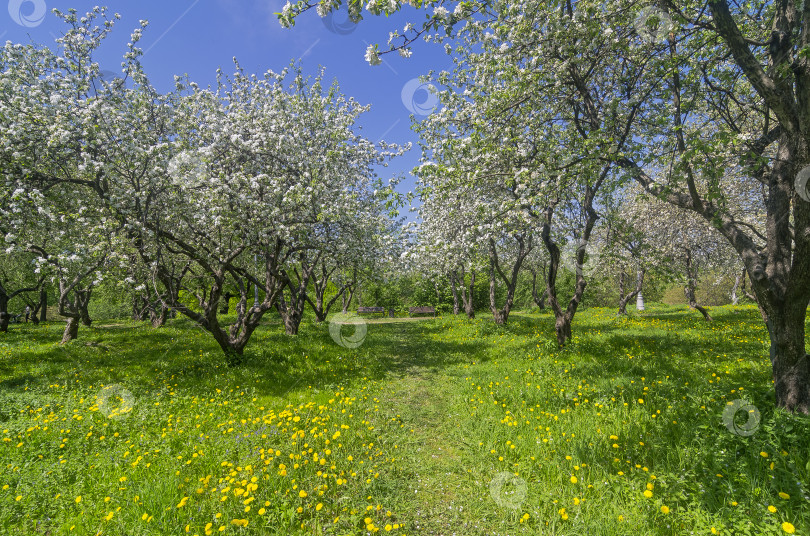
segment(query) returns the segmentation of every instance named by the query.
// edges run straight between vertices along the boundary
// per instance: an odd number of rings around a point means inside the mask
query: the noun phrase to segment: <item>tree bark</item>
[[[624,294],[625,290],[625,279],[626,275],[623,269],[620,275],[620,299],[618,316],[627,315],[626,308],[627,305],[633,298],[641,295],[644,274],[644,270],[639,270],[637,273],[636,285],[633,291],[626,295]],[[643,311],[643,304],[641,309]]]
[[[227,315],[230,310],[230,300],[233,296],[233,294],[229,292],[224,292],[222,299],[222,303],[219,313]]]
[[[470,282],[468,288],[466,285],[466,277],[465,270],[461,267],[459,276],[460,282],[460,291],[462,302],[466,316],[470,319],[475,319],[474,298],[474,287],[476,275],[476,270],[470,270]]]
[[[514,302],[514,295],[521,267],[526,257],[534,247],[532,236],[516,235],[515,238],[519,246],[517,254],[510,275],[505,274],[500,264],[494,239],[489,238],[490,276],[490,308],[496,324],[501,325],[506,324]],[[507,286],[507,295],[503,307],[499,309],[496,303],[496,285],[498,278]]]
[[[458,316],[460,308],[459,305],[459,300],[457,288],[457,278],[455,270],[450,270],[449,273],[450,286],[451,288],[453,299],[453,314]]]
[[[327,317],[331,309],[337,300],[341,297],[344,311],[348,306],[345,298],[345,294],[348,289],[353,286],[356,279],[356,267],[353,272],[352,280],[342,285],[336,294],[331,299],[326,300],[325,295],[331,276],[337,268],[336,266],[331,268],[327,267],[325,258],[320,262],[320,273],[318,277],[314,276],[314,270],[311,278],[316,301],[313,301],[308,292],[304,294],[305,300],[310,304],[316,316],[316,322],[323,322]]]
[[[150,308],[149,313],[151,324],[153,328],[159,328],[164,326],[168,317],[169,309],[166,305],[162,303],[158,303],[156,307]],[[158,313],[157,307],[159,307],[159,311]]]
[[[80,319],[83,325],[87,327],[91,327],[92,321],[88,309],[92,291],[89,289],[80,291],[76,291],[76,305],[80,315]]]
[[[7,332],[10,319],[10,315],[8,312],[8,304],[9,300],[8,296],[4,293],[0,293],[0,332]]]
[[[285,326],[285,331],[287,335],[297,335],[300,324],[303,318],[304,308],[307,301],[307,288],[315,267],[319,262],[323,252],[318,252],[314,261],[311,265],[308,263],[304,253],[299,254],[300,268],[300,274],[296,268],[294,271],[297,281],[296,285],[292,277],[286,276],[286,270],[281,270],[285,275],[284,279],[289,295],[289,304],[285,297],[285,292],[281,292],[278,297],[276,305]]]
[[[67,322],[66,325],[61,342],[61,344],[65,344],[77,338],[78,336],[79,322],[79,318],[71,316],[67,318]]]
[[[531,269],[532,277],[532,294],[533,300],[535,304],[541,311],[545,309],[545,301],[548,294],[548,289],[544,288],[543,292],[538,296],[537,285],[536,283],[537,273],[535,269]],[[546,265],[543,266],[544,280],[546,279]]]
[[[27,293],[40,290],[46,276],[43,275],[36,284],[35,286],[20,288],[14,291],[9,291],[4,283],[0,280],[0,332],[7,332],[11,316],[8,310],[8,305],[11,299],[19,295],[24,295]]]
[[[558,345],[561,349],[571,338],[571,324],[584,294],[587,283],[583,274],[583,270],[577,269],[574,292],[565,310],[559,304],[556,287],[556,279],[559,269],[561,252],[559,247],[551,238],[551,227],[556,201],[545,208],[541,236],[549,254],[550,260],[547,279],[548,301],[551,308],[555,315],[555,332]],[[610,171],[610,165],[603,168],[593,185],[586,185],[583,206],[585,213],[585,220],[581,238],[582,243],[587,244],[590,239],[593,228],[599,217],[593,206],[594,197]],[[578,247],[576,251],[576,266],[584,266],[586,248]]]
[[[735,278],[735,281],[731,291],[731,300],[733,305],[738,305],[739,301],[739,297],[736,290],[740,287],[741,281],[741,277],[738,273]]]
[[[697,269],[692,259],[692,252],[690,248],[685,248],[686,258],[686,271],[687,279],[684,289],[684,293],[690,308],[698,310],[703,316],[706,321],[711,321],[713,320],[706,309],[697,303],[695,294],[697,282]]]
[[[43,322],[47,321],[47,311],[48,303],[47,294],[47,290],[41,287],[39,296],[40,308],[39,321]]]

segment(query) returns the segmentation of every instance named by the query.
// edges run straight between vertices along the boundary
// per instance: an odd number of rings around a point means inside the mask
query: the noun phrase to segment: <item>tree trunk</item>
[[[223,295],[221,305],[222,303],[220,310],[220,314],[229,314],[230,308],[230,300],[233,296],[233,294],[229,292],[225,292]]]
[[[571,338],[571,324],[584,294],[587,283],[581,270],[576,270],[576,276],[574,293],[564,311],[558,301],[556,286],[556,279],[560,265],[561,252],[559,246],[551,239],[551,226],[555,204],[545,208],[545,219],[543,223],[541,236],[550,257],[547,278],[548,302],[555,315],[555,332],[558,345],[561,349]],[[592,207],[593,197],[597,188],[607,174],[607,169],[604,169],[594,189],[586,186],[586,194],[585,205],[587,212],[585,226],[581,239],[586,244],[598,217],[598,215]],[[576,255],[576,265],[583,266],[586,248],[577,248]]]
[[[457,279],[456,275],[455,270],[450,270],[449,273],[450,285],[452,293],[453,299],[453,314],[458,316],[460,308],[459,305],[459,300],[457,288]]]
[[[43,322],[47,321],[47,311],[48,303],[47,296],[47,292],[44,288],[40,289],[39,300],[40,304],[40,308],[39,321]]]
[[[505,324],[508,318],[508,311],[500,310],[497,308],[496,301],[496,284],[494,263],[490,261],[489,282],[489,292],[490,308],[496,324],[501,325]]]
[[[41,305],[38,301],[36,304],[31,304],[33,305],[30,319],[33,324],[38,325],[40,321],[39,316],[40,309]]]
[[[537,274],[535,269],[531,269],[532,277],[532,294],[533,300],[535,304],[541,311],[545,309],[545,301],[548,294],[547,288],[544,288],[543,292],[538,296],[536,281]],[[543,269],[545,278],[546,267],[544,265]]]
[[[739,301],[739,297],[736,290],[740,287],[741,279],[740,274],[736,275],[734,284],[731,291],[731,300],[733,305],[738,305]]]
[[[706,321],[711,321],[713,320],[706,309],[698,304],[696,300],[695,292],[697,284],[697,269],[692,260],[692,253],[690,249],[686,247],[686,270],[687,280],[684,289],[684,293],[690,308],[698,310],[703,316]]]
[[[636,297],[636,310],[639,311],[644,311],[645,309],[645,304],[643,294],[640,290]]]
[[[76,304],[82,324],[87,327],[91,327],[92,320],[89,314],[88,307],[91,295],[91,290],[87,289],[82,291],[76,291]]]
[[[166,322],[168,315],[169,309],[166,305],[160,302],[156,305],[160,307],[160,311],[158,314],[156,307],[152,307],[149,312],[151,324],[153,328],[159,328],[164,326]]]
[[[519,248],[510,275],[505,274],[501,267],[498,256],[495,242],[491,237],[489,241],[490,267],[490,307],[496,324],[500,325],[506,324],[514,302],[514,294],[517,286],[520,270],[526,257],[534,247],[532,235],[516,235],[514,239],[518,242]],[[507,287],[507,293],[505,302],[502,308],[498,309],[496,302],[495,287],[496,289],[496,277],[500,279]]]
[[[316,307],[313,308],[316,316],[316,322],[320,323],[321,322],[325,321],[326,317],[326,313],[324,310],[324,303],[323,294],[318,294],[316,297]]]
[[[623,270],[620,276],[620,299],[618,316],[627,315],[626,308],[627,304],[635,297],[640,296],[643,284],[644,270],[637,271],[637,278],[636,285],[633,291],[626,295],[624,294],[625,285],[624,283],[626,275]],[[642,311],[643,309],[643,300],[642,302]]]
[[[466,316],[470,319],[474,319],[475,315],[474,306],[474,287],[476,275],[476,270],[470,270],[470,280],[469,287],[467,287],[465,282],[466,276],[465,271],[461,268],[460,279],[461,296]]]
[[[771,309],[770,313],[765,313],[767,325],[771,341],[770,355],[777,407],[806,413],[810,412],[810,356],[806,354],[805,343],[805,326],[806,304],[794,302],[785,305],[781,310]]]
[[[68,317],[66,325],[61,342],[63,344],[70,342],[78,337],[79,322],[79,318],[71,316],[72,317]]]
[[[3,293],[0,293],[0,332],[7,332],[10,320],[10,316],[8,312],[8,304],[9,300],[8,296]]]
[[[312,274],[320,259],[321,252],[319,252],[312,265],[307,265],[307,260],[303,253],[300,255],[300,264],[301,270],[299,275],[297,269],[295,272],[298,283],[296,285],[291,278],[285,275],[284,280],[285,280],[290,299],[288,304],[284,291],[280,292],[276,304],[277,309],[281,316],[285,326],[285,331],[287,335],[297,335],[300,324],[303,318],[305,305],[307,302],[307,288]],[[281,271],[286,274],[286,271]]]
[[[304,300],[293,297],[288,304],[283,292],[279,295],[276,306],[282,318],[285,328],[286,335],[297,335],[303,316],[303,306]]]
[[[342,296],[343,301],[342,304],[342,314],[348,314],[348,309],[354,296],[355,291],[356,287],[356,284],[353,284],[348,287],[349,294],[347,299],[345,292]]]

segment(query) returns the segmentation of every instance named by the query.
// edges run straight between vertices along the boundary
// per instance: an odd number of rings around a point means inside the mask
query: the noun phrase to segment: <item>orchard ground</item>
[[[0,339],[0,460],[0,534],[280,534],[544,535],[695,534],[810,534],[810,419],[773,410],[767,336],[755,306],[712,307],[712,324],[684,307],[655,306],[643,313],[617,319],[614,309],[586,309],[576,317],[574,343],[562,351],[555,348],[551,313],[513,314],[507,326],[498,328],[483,311],[475,321],[450,316],[409,322],[368,321],[366,339],[354,350],[334,343],[327,324],[306,323],[297,337],[286,336],[279,325],[265,325],[249,344],[245,364],[228,368],[211,337],[181,318],[158,330],[139,323],[104,323],[81,329],[79,339],[60,347],[61,323],[15,326]]]

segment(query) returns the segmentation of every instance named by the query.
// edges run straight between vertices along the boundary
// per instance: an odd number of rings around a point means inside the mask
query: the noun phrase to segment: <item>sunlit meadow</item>
[[[587,309],[576,318],[574,343],[560,351],[552,341],[553,317],[549,313],[513,315],[507,327],[496,327],[484,313],[474,321],[453,317],[387,322],[369,320],[366,341],[356,349],[342,348],[331,339],[327,324],[305,323],[297,337],[286,336],[279,325],[265,325],[248,347],[246,364],[228,368],[209,336],[186,321],[176,319],[160,330],[138,323],[102,323],[83,330],[79,339],[60,347],[60,324],[14,326],[0,338],[0,456],[0,534],[144,535],[149,534],[433,534],[437,535],[580,534],[809,534],[810,423],[807,418],[773,411],[766,332],[754,306],[712,308],[712,324],[684,307],[661,307],[619,319],[613,309]],[[730,420],[726,407],[743,407]]]

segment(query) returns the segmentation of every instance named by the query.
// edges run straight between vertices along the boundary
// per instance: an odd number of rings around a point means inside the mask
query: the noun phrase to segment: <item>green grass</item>
[[[257,330],[242,366],[229,368],[210,337],[186,321],[177,319],[161,330],[125,321],[80,329],[80,339],[60,347],[61,324],[12,326],[12,332],[0,336],[0,534],[331,534],[588,535],[783,534],[782,522],[793,524],[797,534],[810,534],[810,419],[773,410],[766,335],[755,307],[712,307],[713,324],[682,307],[660,307],[626,318],[617,318],[612,309],[587,309],[576,317],[573,343],[563,351],[555,349],[551,314],[513,314],[507,327],[496,327],[484,313],[476,321],[450,317],[410,322],[368,322],[366,340],[356,349],[344,349],[331,339],[327,325],[304,324],[298,337],[287,337],[277,324]],[[750,435],[733,434],[722,421],[725,406],[741,398],[754,406],[762,418]],[[744,431],[745,411],[735,417]]]

